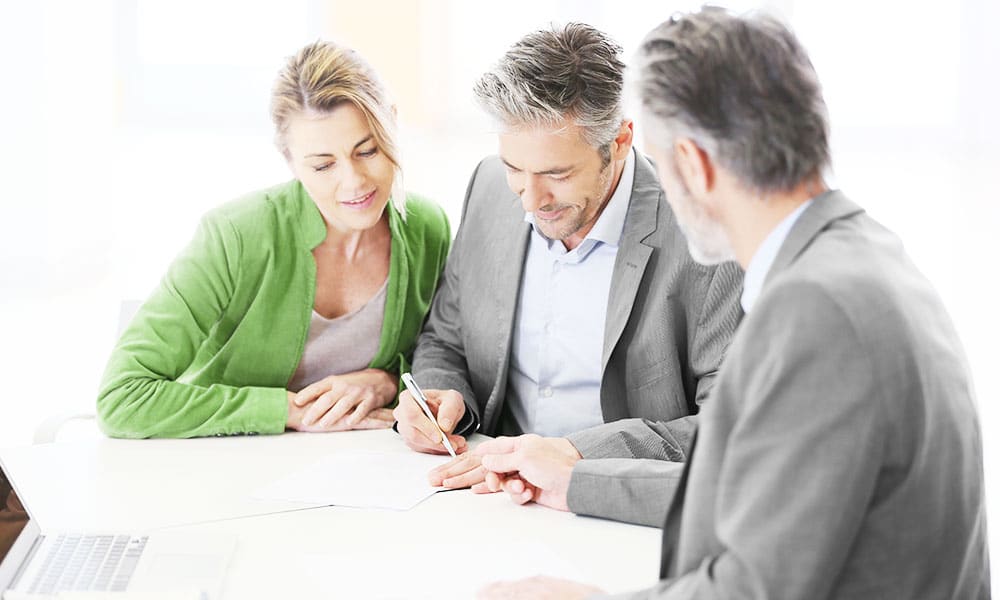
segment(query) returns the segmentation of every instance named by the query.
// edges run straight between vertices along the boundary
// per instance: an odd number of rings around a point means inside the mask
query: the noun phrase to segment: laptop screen
[[[1,564],[21,532],[29,522],[29,516],[13,490],[12,485],[0,465],[0,562]]]

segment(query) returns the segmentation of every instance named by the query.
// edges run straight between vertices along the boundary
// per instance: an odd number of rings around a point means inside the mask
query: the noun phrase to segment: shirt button
[[[550,398],[553,394],[552,388],[550,387],[546,387],[542,389],[542,396],[546,398]]]

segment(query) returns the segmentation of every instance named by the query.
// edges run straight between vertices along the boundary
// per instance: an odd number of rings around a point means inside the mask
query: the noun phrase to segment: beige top
[[[296,392],[314,382],[331,375],[338,375],[362,370],[368,367],[378,350],[383,321],[388,282],[388,277],[377,293],[365,304],[353,312],[331,319],[327,319],[313,310],[308,336],[301,360],[288,386],[289,390]]]

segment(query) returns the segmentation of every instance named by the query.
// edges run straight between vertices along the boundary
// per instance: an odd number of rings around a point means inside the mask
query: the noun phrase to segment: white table
[[[250,498],[253,490],[327,454],[345,448],[395,452],[410,452],[391,431],[172,440],[133,441],[101,439],[0,450],[4,466],[42,528],[92,531],[171,530],[235,535],[238,543],[227,577],[225,598],[468,598],[485,582],[541,573],[588,581],[611,591],[624,591],[654,584],[659,568],[660,530],[577,516],[537,506],[516,506],[504,494],[476,495],[467,490],[440,492],[408,512],[308,506],[289,502],[266,502]]]

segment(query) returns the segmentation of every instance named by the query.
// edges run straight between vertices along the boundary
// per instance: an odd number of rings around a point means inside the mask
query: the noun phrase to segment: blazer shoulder
[[[787,266],[774,274],[773,279],[766,284],[766,288],[779,288],[784,285],[808,282],[842,305],[861,314],[868,313],[873,299],[865,295],[890,290],[897,286],[899,279],[910,267],[898,237],[872,221],[864,212],[837,219],[826,224],[821,232],[811,239]]]
[[[504,183],[506,182],[504,165],[499,155],[492,155],[482,158],[473,173],[473,180],[480,182],[492,181],[497,178],[502,179]]]
[[[509,223],[522,221],[524,214],[517,195],[512,192],[507,182],[505,167],[498,156],[492,155],[483,159],[478,163],[469,180],[462,206],[458,237],[462,236],[464,231],[474,230],[481,232],[483,228]]]
[[[857,253],[850,248],[821,242],[806,249],[795,262],[774,276],[766,285],[752,312],[773,313],[778,320],[790,312],[808,312],[817,322],[816,334],[824,312],[837,312],[849,325],[856,343],[869,339],[871,330],[882,330],[874,306],[885,306],[887,286],[869,267],[863,264],[865,252]],[[827,335],[844,337],[848,332],[826,330]],[[869,255],[868,260],[878,261],[878,257]]]
[[[467,198],[468,205],[483,204],[477,201],[480,197],[489,199],[496,194],[513,195],[507,183],[506,174],[503,162],[496,154],[482,159],[474,171],[470,180]]]

